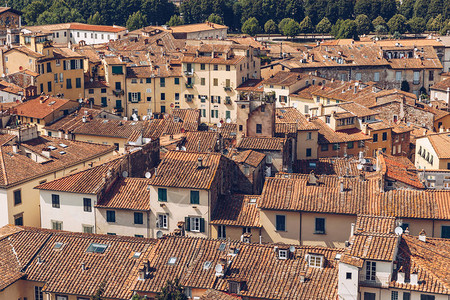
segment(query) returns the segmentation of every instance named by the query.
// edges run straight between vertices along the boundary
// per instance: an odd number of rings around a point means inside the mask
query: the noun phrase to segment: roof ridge
[[[4,145],[0,146],[0,162],[4,179],[4,185],[8,185],[8,179],[6,171],[6,168],[3,155],[4,155],[3,150],[3,146]]]

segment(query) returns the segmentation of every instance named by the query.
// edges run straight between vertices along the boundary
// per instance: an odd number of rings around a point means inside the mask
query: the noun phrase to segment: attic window
[[[100,254],[105,252],[105,251],[108,246],[108,245],[105,244],[91,243],[86,251],[88,252],[95,253],[100,253]]]
[[[61,151],[60,150],[59,154],[63,155],[67,153],[65,151]]]
[[[54,245],[54,250],[58,250],[62,249],[62,248],[64,244],[61,242],[56,242]]]
[[[49,148],[51,150],[56,150],[57,148],[53,146],[49,146],[46,148]]]
[[[229,292],[232,294],[239,294],[240,290],[240,282],[229,282]]]
[[[177,257],[170,257],[168,263],[168,265],[175,265],[176,261],[177,261]]]
[[[220,251],[224,251],[226,247],[226,244],[225,243],[221,243],[218,250]]]
[[[322,255],[314,254],[309,254],[308,259],[308,263],[310,267],[322,268],[323,266],[323,257]]]
[[[257,199],[255,198],[251,198],[250,201],[250,203],[256,203],[257,201]]]
[[[62,143],[60,143],[59,146],[63,148],[67,148],[68,146]]]
[[[135,252],[134,251],[133,258],[137,258],[136,259],[140,257],[141,256],[141,252]]]
[[[210,262],[212,261],[205,261],[203,264],[203,269],[205,269],[206,270],[210,268],[212,263]]]
[[[288,257],[288,250],[279,250],[278,253],[278,258],[281,259],[287,259]]]

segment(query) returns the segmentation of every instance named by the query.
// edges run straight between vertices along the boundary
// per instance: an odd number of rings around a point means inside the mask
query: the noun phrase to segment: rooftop
[[[278,138],[272,137],[274,138],[266,137],[243,137],[237,148],[242,150],[243,149],[259,150],[276,151],[282,151],[286,142],[286,138]]]
[[[222,196],[218,201],[218,203],[212,215],[210,224],[217,225],[235,226],[242,227],[254,227],[258,228],[262,226],[260,224],[259,211],[257,207],[260,195],[232,195],[230,196]]]
[[[49,96],[40,96],[20,104],[16,108],[17,114],[20,116],[30,117],[31,118],[42,119],[52,114],[56,111],[70,103],[77,107],[77,102],[70,100],[57,97]]]

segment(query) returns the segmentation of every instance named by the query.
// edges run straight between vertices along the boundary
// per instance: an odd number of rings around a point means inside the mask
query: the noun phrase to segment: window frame
[[[326,234],[326,219],[321,217],[316,217],[315,220],[315,227],[314,234]],[[321,224],[319,223],[322,222]],[[321,227],[323,228],[318,228]],[[320,230],[321,229],[323,230]]]
[[[116,215],[114,210],[107,210],[106,213],[106,221],[109,223],[115,223],[116,221]]]
[[[195,190],[191,190],[190,193],[190,204],[199,205],[200,203],[200,192]]]
[[[137,225],[143,225],[144,223],[143,213],[141,212],[134,212],[134,224]]]
[[[276,215],[276,219],[275,226],[276,231],[284,232],[288,231],[286,229],[286,215]]]
[[[60,195],[56,194],[51,194],[52,200],[52,208],[60,208]]]

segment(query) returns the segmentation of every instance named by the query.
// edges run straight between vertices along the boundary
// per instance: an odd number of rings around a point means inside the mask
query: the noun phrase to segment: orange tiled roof
[[[237,148],[240,149],[262,150],[275,151],[282,151],[286,140],[285,138],[278,138],[272,137],[274,138],[266,137],[244,137],[239,144]]]
[[[447,92],[447,91],[450,87],[450,78],[447,78],[437,83],[430,87],[430,89],[439,90]]]
[[[297,133],[297,131],[301,131],[318,130],[318,127],[312,123],[300,112],[296,108],[292,107],[288,107],[284,108],[276,108],[275,129],[276,133]]]
[[[84,123],[83,122],[76,127],[72,129],[72,133],[76,135],[85,135],[104,136],[120,138],[124,139],[128,139],[133,133],[138,132],[142,132],[143,128],[146,126],[146,122],[142,121],[128,121],[112,119],[93,118]]]
[[[442,133],[435,133],[427,135],[427,137],[432,145],[436,153],[440,159],[446,159],[450,158],[450,133],[446,132]]]
[[[17,113],[20,116],[30,117],[33,118],[42,119],[50,115],[56,111],[60,108],[71,102],[76,106],[76,101],[69,100],[51,96],[40,96],[40,97],[30,100],[21,104],[16,107]]]
[[[318,175],[331,175],[346,176],[350,176],[354,177],[359,175],[361,171],[357,167],[360,163],[360,159],[349,157],[351,158],[338,157],[333,158],[321,158],[314,160],[297,160],[294,166],[294,170],[299,173],[308,174],[312,171]],[[372,158],[364,158],[374,165],[376,161]],[[365,172],[366,176],[370,174],[376,172]]]
[[[381,153],[379,156],[379,160],[381,165],[381,169],[382,173],[386,175],[386,177],[399,181],[418,189],[425,189],[424,184],[420,180],[417,173],[415,167],[410,165],[413,163],[405,164],[391,156]]]
[[[200,299],[203,300],[239,300],[243,298],[236,296],[215,290],[211,289],[209,289],[202,295]]]
[[[346,256],[356,257],[362,259],[382,261],[393,261],[395,257],[397,244],[398,244],[399,237],[395,234],[370,233],[356,232],[353,236],[349,241],[351,245],[345,252]]]
[[[229,196],[224,196],[219,200],[211,218],[210,224],[231,226],[248,227],[261,227],[259,219],[259,211],[257,207],[257,203],[259,200],[259,195],[233,195]]]
[[[149,184],[159,186],[204,189],[210,189],[222,159],[224,159],[221,154],[213,153],[202,153],[179,151],[169,151],[165,156],[163,160],[158,167],[155,175],[151,179]],[[201,158],[203,167],[198,167],[198,159]]]
[[[186,151],[193,152],[204,152],[213,151],[216,149],[217,143],[220,139],[220,134],[216,132],[200,131],[189,131],[186,135],[186,139],[185,143]]]
[[[382,233],[386,234],[393,233],[396,226],[395,217],[376,216],[370,215],[358,215],[356,221],[355,230],[359,232],[374,233]]]
[[[332,130],[327,124],[320,119],[316,118],[312,118],[311,121],[313,123],[319,128],[319,133],[318,142],[319,144],[342,143],[347,142],[356,141],[371,140],[370,136],[363,134],[360,130],[356,129],[337,131]]]
[[[267,79],[262,82],[263,85],[273,85],[290,86],[296,83],[300,80],[307,75],[299,73],[281,71]]]
[[[254,167],[258,167],[260,164],[265,158],[265,154],[256,151],[250,150],[245,150],[232,155],[232,160],[238,163],[244,163]]]
[[[96,206],[98,208],[110,208],[126,210],[133,210],[150,211],[150,192],[148,188],[149,183],[149,179],[145,178],[119,178],[114,184],[107,194],[103,196]]]

